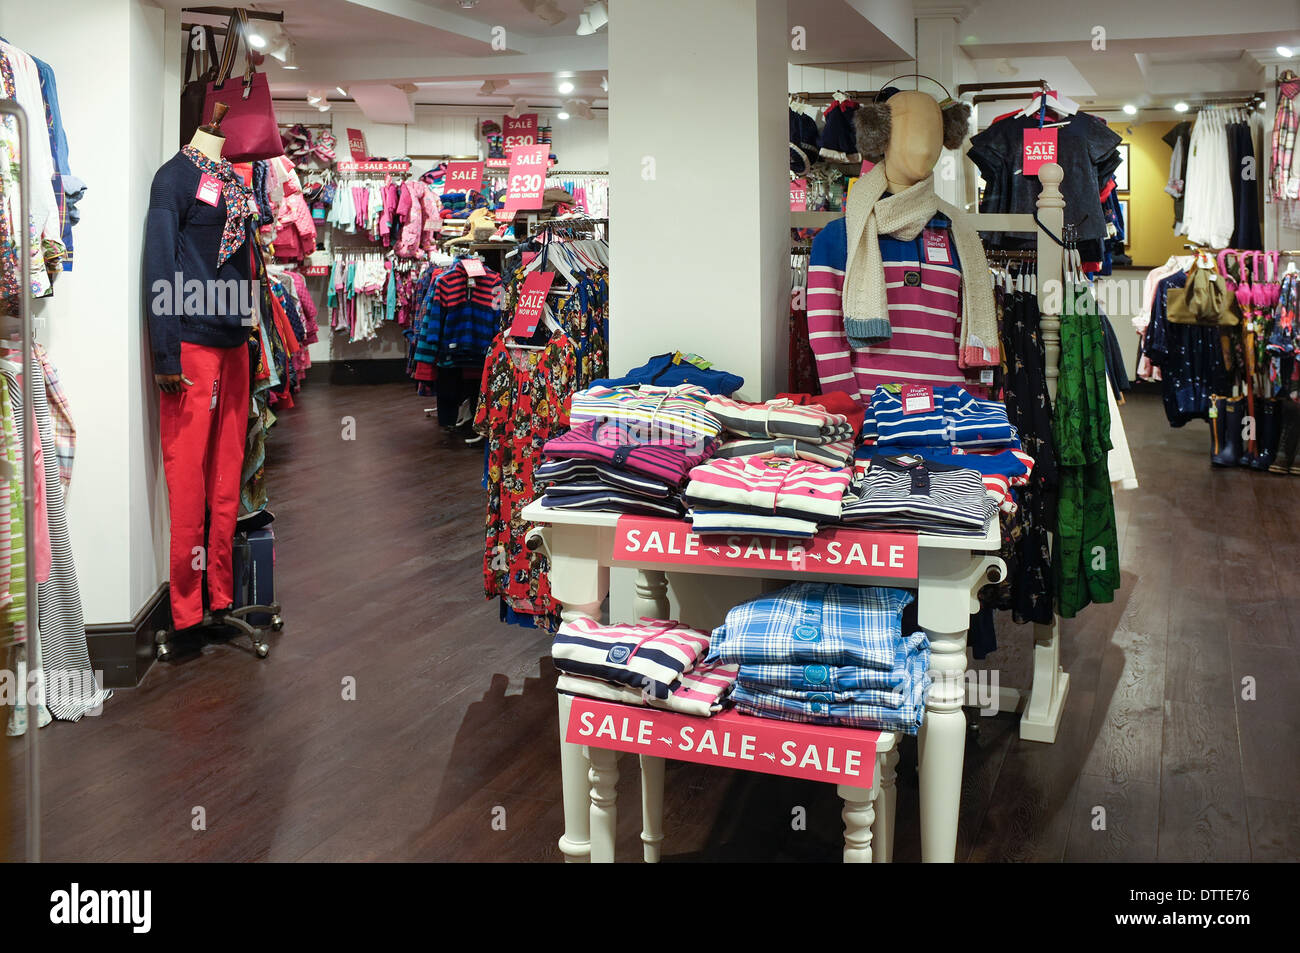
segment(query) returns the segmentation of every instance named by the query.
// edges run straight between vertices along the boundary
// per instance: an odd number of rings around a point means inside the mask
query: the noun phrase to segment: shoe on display
[[[1248,458],[1247,464],[1254,470],[1267,470],[1276,457],[1278,445],[1280,416],[1278,400],[1269,398],[1256,398],[1256,453]]]
[[[1211,465],[1221,467],[1238,466],[1242,457],[1241,432],[1245,407],[1245,398],[1211,397],[1212,416],[1209,422],[1212,441],[1211,450]]]
[[[472,414],[473,412],[470,399],[466,399],[461,403],[458,413],[457,421],[455,426],[459,428],[467,425],[472,422]]]
[[[1280,419],[1279,435],[1275,459],[1268,468],[1270,473],[1281,474],[1290,474],[1295,472],[1295,463],[1298,443],[1300,445],[1300,404],[1288,399],[1281,399],[1278,403],[1278,415]]]

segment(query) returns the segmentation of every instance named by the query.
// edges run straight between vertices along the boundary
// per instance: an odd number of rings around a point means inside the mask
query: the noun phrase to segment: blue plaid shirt
[[[902,689],[909,678],[909,670],[916,659],[920,660],[922,670],[929,669],[929,644],[924,634],[918,632],[897,642],[894,664],[890,669],[818,664],[754,664],[741,666],[738,675],[740,681],[757,690],[780,689],[819,692],[855,692],[872,690],[895,691]]]
[[[759,596],[728,611],[724,624],[714,631],[708,660],[745,665],[762,664],[818,663],[892,670],[895,666],[901,634],[901,615],[914,598],[908,590],[823,583],[795,583],[778,591]]]
[[[836,701],[837,696],[831,693],[807,693],[802,699],[758,691],[738,683],[731,695],[738,711],[748,714],[796,722],[832,725],[916,734],[923,721],[925,694],[931,680],[926,674],[920,682],[914,683],[904,695],[903,703],[897,707],[864,702]]]

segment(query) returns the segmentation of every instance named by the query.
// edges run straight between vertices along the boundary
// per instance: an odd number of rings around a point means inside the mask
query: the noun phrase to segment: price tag
[[[806,178],[801,177],[795,179],[790,182],[790,210],[793,212],[803,212],[807,211],[807,182]]]
[[[942,230],[926,228],[923,232],[923,244],[927,263],[935,264],[943,264],[947,265],[953,263],[948,243],[948,235]]]
[[[200,178],[198,189],[196,193],[196,198],[211,206],[216,207],[220,201],[221,193],[221,181],[208,173],[203,173]]]
[[[555,276],[555,272],[543,272],[535,271],[527,276],[520,292],[513,321],[510,330],[510,335],[517,338],[527,338],[532,336],[541,320],[547,295]]]
[[[1022,170],[1024,175],[1037,175],[1043,163],[1057,162],[1058,129],[1029,127],[1023,131],[1023,147]]]
[[[485,272],[483,262],[477,259],[471,258],[462,258],[461,264],[468,277],[473,278],[484,276]]]
[[[860,170],[860,175],[865,175],[873,169],[876,163],[869,160],[863,160]]]
[[[532,146],[537,144],[538,116],[534,114],[522,114],[518,117],[503,116],[502,127],[503,146],[508,156],[512,148],[522,146]]]
[[[484,162],[453,162],[448,165],[444,179],[444,193],[477,190],[481,189],[484,170]]]
[[[900,388],[900,398],[903,404],[903,410],[905,415],[929,412],[934,410],[933,392],[931,386],[925,385],[906,384]]]
[[[985,368],[980,370],[979,379],[980,383],[986,385],[990,385],[994,383],[994,370],[991,368]]]
[[[518,147],[510,151],[510,167],[507,180],[507,193],[503,204],[506,211],[522,209],[537,209],[542,207],[545,188],[545,177],[549,147],[544,145]]]

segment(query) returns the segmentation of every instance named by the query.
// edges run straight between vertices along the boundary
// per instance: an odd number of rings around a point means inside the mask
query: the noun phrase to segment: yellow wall
[[[1109,126],[1129,144],[1130,192],[1119,194],[1119,199],[1128,199],[1130,236],[1127,250],[1136,267],[1151,268],[1164,263],[1172,255],[1186,253],[1183,247],[1186,238],[1173,233],[1173,199],[1163,190],[1167,183],[1171,148],[1161,139],[1177,122],[1164,121],[1140,123],[1111,122]]]

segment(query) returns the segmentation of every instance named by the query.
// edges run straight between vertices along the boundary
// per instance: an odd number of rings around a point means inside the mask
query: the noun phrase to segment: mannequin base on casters
[[[252,605],[206,613],[198,625],[184,629],[160,629],[155,632],[156,658],[165,661],[175,654],[173,640],[178,633],[194,633],[204,637],[223,628],[235,630],[235,636],[244,635],[249,638],[253,652],[260,658],[267,658],[270,648],[267,637],[271,631],[280,631],[283,627],[280,604],[272,603],[268,605]],[[255,625],[246,618],[253,614],[270,616],[270,622],[264,625]]]

